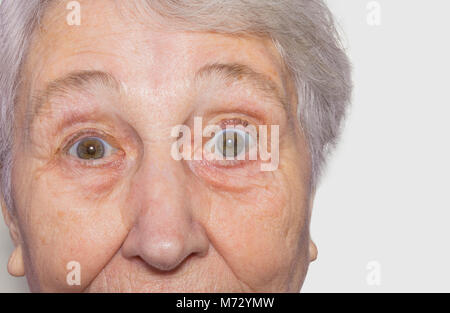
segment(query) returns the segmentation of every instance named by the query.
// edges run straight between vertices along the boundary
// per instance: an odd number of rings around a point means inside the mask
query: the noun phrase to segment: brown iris
[[[100,139],[96,138],[88,138],[81,140],[77,146],[77,156],[81,159],[87,160],[94,159],[98,159],[103,157],[105,153],[105,149],[104,145]]]

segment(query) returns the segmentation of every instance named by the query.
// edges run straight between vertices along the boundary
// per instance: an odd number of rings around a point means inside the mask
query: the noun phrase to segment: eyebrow
[[[91,89],[96,86],[105,87],[109,89],[120,90],[120,83],[116,80],[114,76],[106,72],[100,71],[73,71],[61,78],[55,79],[47,84],[43,91],[35,93],[32,100],[34,110],[34,115],[38,115],[44,109],[44,105],[48,103],[53,97],[63,97],[69,95],[73,91],[85,91]]]
[[[77,71],[71,72],[64,76],[49,82],[43,90],[33,95],[31,107],[33,111],[28,121],[28,125],[32,124],[35,117],[41,114],[45,109],[47,105],[51,105],[51,100],[56,97],[64,97],[70,95],[74,91],[84,92],[97,86],[121,92],[121,84],[112,74],[103,71],[89,70],[84,71]],[[259,91],[263,97],[274,100],[283,107],[287,111],[288,104],[284,94],[275,82],[267,75],[258,72],[246,65],[238,63],[213,63],[202,66],[196,73],[194,77],[195,82],[203,81],[214,78],[218,78],[229,84],[236,82],[242,82],[249,83]]]
[[[263,97],[274,100],[284,108],[288,112],[288,103],[285,94],[275,81],[265,74],[256,71],[247,65],[238,63],[211,63],[213,64],[208,64],[200,68],[195,75],[196,80],[201,80],[216,77],[220,78],[228,84],[243,81],[251,84],[259,91]]]

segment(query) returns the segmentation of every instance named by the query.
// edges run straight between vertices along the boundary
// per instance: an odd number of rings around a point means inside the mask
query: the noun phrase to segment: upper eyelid
[[[229,113],[225,113],[231,115],[228,117],[221,117],[218,121],[214,122],[207,123],[206,126],[213,125],[217,125],[222,128],[225,129],[229,126],[230,128],[234,127],[243,126],[244,128],[250,125],[254,125],[256,128],[256,124],[258,124],[259,120],[260,119],[249,116],[243,116],[243,114],[239,113],[237,114],[239,115],[233,115],[233,112]]]
[[[89,129],[85,129],[87,130],[82,130],[76,133],[69,136],[69,138],[64,140],[62,144],[62,149],[63,151],[68,152],[71,147],[78,142],[86,138],[98,138],[104,141],[114,148],[118,148],[113,145],[108,138],[111,138],[111,136],[97,130]]]
[[[248,134],[255,142],[257,146],[258,142],[258,127],[256,127],[256,125],[249,124],[246,126],[241,127],[243,128],[238,127],[238,128],[233,127],[231,128],[222,128],[222,130],[220,132],[214,133],[214,135],[210,137],[207,141],[202,144],[205,145],[215,140],[221,136],[225,131],[233,130],[236,129],[236,130],[244,132],[246,134]],[[251,136],[254,134],[248,131],[247,130],[247,126],[254,126],[255,128],[255,137]],[[235,125],[238,126],[243,126],[241,125]]]
[[[247,126],[241,125],[243,124],[236,124],[231,126],[243,126],[243,127],[245,131],[246,127],[248,126],[254,126],[256,131],[256,135],[258,136],[258,126],[249,121],[242,118],[229,118],[227,119],[222,119],[217,123],[213,123],[205,125],[204,124],[204,128],[211,125],[216,125],[220,127],[222,132],[226,130],[227,130],[227,128],[222,126],[224,121],[239,120],[241,120],[247,124]],[[214,139],[215,138],[219,135],[219,133],[213,132],[210,137],[206,137],[209,138],[205,141],[202,141],[202,145],[205,146],[207,142]],[[191,141],[194,142],[194,135],[195,134],[191,133]],[[195,146],[194,145],[194,149],[203,149],[203,147]],[[202,131],[202,136],[203,138],[203,133],[204,129]],[[246,131],[246,133],[251,133],[247,131]],[[230,128],[228,129],[232,129],[234,128]],[[254,139],[257,140],[257,138]]]

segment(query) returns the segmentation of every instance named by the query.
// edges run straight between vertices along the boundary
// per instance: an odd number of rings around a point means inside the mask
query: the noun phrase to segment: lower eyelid
[[[202,179],[214,188],[224,188],[235,191],[241,191],[250,188],[259,182],[264,176],[258,175],[261,173],[259,163],[255,162],[241,161],[242,166],[236,165],[227,168],[227,166],[222,166],[205,161],[189,161],[188,164],[194,174]]]
[[[97,159],[89,160],[84,160],[74,156],[68,155],[71,158],[67,161],[71,164],[71,166],[83,168],[102,169],[119,169],[123,168],[124,164],[125,153],[121,150],[118,149],[114,154],[106,158]]]

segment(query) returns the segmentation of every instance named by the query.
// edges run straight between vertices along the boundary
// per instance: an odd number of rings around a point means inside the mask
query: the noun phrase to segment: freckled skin
[[[258,100],[258,94],[237,88],[231,93],[221,85],[211,81],[200,94],[189,84],[189,78],[204,64],[217,62],[246,64],[270,77],[283,88],[291,100],[295,99],[292,88],[284,85],[286,79],[280,60],[269,40],[249,36],[239,37],[207,33],[173,32],[153,29],[149,23],[139,23],[124,19],[110,0],[80,1],[83,12],[81,26],[71,27],[65,24],[66,9],[62,6],[51,7],[44,17],[42,29],[34,38],[23,72],[26,80],[23,95],[43,88],[47,82],[75,70],[101,70],[111,73],[126,86],[126,93],[119,97],[111,93],[101,98],[82,93],[65,104],[73,106],[96,105],[112,126],[103,126],[110,132],[124,152],[124,159],[118,159],[115,166],[87,169],[66,155],[55,153],[58,144],[67,134],[47,135],[55,121],[42,116],[31,131],[32,144],[28,143],[21,132],[25,121],[26,104],[24,100],[16,113],[19,125],[15,134],[13,188],[17,211],[13,219],[20,231],[20,238],[16,244],[22,244],[27,279],[32,291],[141,292],[252,291],[273,292],[300,291],[310,260],[309,224],[311,199],[309,182],[311,171],[307,145],[298,125],[290,125],[282,108],[272,108],[265,118],[266,123],[280,125],[280,161],[278,169],[272,172],[258,172],[256,163],[240,168],[219,169],[202,162],[172,160],[170,153],[170,130],[172,126],[185,123],[190,115],[207,116],[214,121],[214,107],[226,106],[220,99],[238,103],[244,97]],[[81,266],[81,286],[68,286],[66,281],[68,261],[78,261]],[[96,114],[88,127],[96,127]]]

